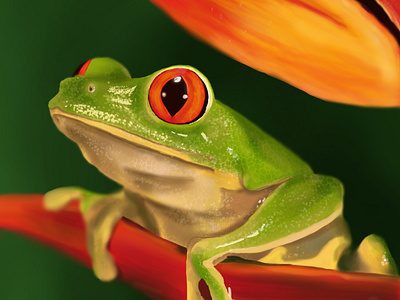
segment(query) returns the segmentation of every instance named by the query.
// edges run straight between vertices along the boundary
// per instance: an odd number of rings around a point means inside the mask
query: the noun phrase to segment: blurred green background
[[[299,154],[318,173],[333,175],[345,184],[345,216],[350,224],[355,244],[370,233],[378,233],[386,239],[396,260],[400,263],[399,215],[400,211],[400,109],[369,109],[324,102],[275,79],[236,62],[193,38],[167,18],[163,13],[146,0],[123,0],[114,2],[104,1],[38,1],[21,3],[16,1],[2,0],[0,4],[0,88],[1,117],[0,122],[1,141],[0,152],[0,194],[13,193],[43,193],[59,186],[78,185],[98,192],[110,192],[117,186],[84,160],[77,146],[57,131],[50,118],[47,107],[48,101],[57,93],[59,82],[72,74],[81,63],[92,57],[107,56],[117,59],[129,69],[133,77],[145,76],[161,68],[176,64],[192,64],[204,73],[213,85],[216,97],[241,113]],[[91,271],[50,249],[12,233],[0,231],[0,299],[140,299],[146,299],[143,295],[120,282],[102,283],[94,277]]]

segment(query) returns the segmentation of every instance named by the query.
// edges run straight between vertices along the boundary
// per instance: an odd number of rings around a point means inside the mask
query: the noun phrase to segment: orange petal
[[[235,59],[253,68],[279,78],[319,98],[343,103],[367,106],[400,106],[400,61],[398,44],[388,30],[382,25],[357,2],[348,0],[339,1],[325,0],[251,0],[247,1],[233,0],[150,0],[165,11],[175,21],[194,34]]]
[[[237,300],[246,299],[337,299],[350,300],[373,299],[398,299],[400,288],[400,278],[381,275],[357,273],[348,273],[307,267],[291,266],[268,265],[229,262],[231,263],[220,263],[217,267],[225,279],[225,283],[232,291],[233,298]],[[109,245],[109,249],[114,258],[120,272],[119,278],[154,299],[186,299],[186,278],[185,274],[186,260],[186,254],[178,246],[158,237],[129,221],[123,220],[118,223]],[[78,205],[74,203],[61,212],[54,213],[44,210],[42,195],[2,195],[0,199],[0,228],[16,231],[57,248],[90,267],[90,258],[87,252],[84,223]]]

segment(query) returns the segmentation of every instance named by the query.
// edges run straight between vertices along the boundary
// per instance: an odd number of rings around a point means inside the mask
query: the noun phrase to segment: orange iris
[[[154,113],[163,121],[174,124],[184,124],[191,123],[197,120],[204,114],[208,101],[208,93],[204,83],[196,73],[186,68],[175,68],[164,71],[156,77],[151,85],[149,92],[149,99],[150,105]]]

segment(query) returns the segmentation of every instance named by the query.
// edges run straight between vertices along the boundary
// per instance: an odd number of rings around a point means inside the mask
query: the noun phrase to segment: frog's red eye
[[[206,86],[202,80],[195,72],[185,68],[175,68],[160,73],[154,80],[151,85],[149,92],[149,99],[150,105],[154,113],[161,119],[169,123],[176,124],[184,124],[191,123],[199,119],[205,113],[208,103],[208,99],[209,95]]]
[[[83,76],[87,70],[88,69],[90,62],[91,64],[92,59],[89,60],[82,64],[77,68],[73,74],[73,77],[77,75],[79,75]]]

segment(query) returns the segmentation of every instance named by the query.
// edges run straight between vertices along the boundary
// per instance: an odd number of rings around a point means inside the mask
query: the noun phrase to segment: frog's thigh
[[[228,293],[223,283],[223,279],[214,266],[228,256],[250,253],[260,253],[295,241],[317,231],[334,220],[341,215],[343,190],[340,182],[335,178],[313,174],[291,179],[280,186],[267,198],[262,205],[249,219],[243,226],[224,236],[201,240],[189,249],[189,256],[194,268],[188,268],[188,272],[194,269],[198,275],[197,279],[203,278],[206,282],[214,299],[229,299]],[[188,279],[193,281],[193,274],[188,274]]]
[[[92,259],[92,264],[93,270],[97,277],[103,281],[109,281],[114,279],[118,276],[118,271],[113,259],[107,248],[110,239],[116,225],[123,215],[122,211],[124,198],[116,197],[114,194],[103,198],[93,205],[84,213],[84,217],[86,225],[87,235],[87,247]]]
[[[330,269],[338,269],[338,264],[343,254],[349,247],[351,243],[351,237],[347,225],[342,216],[339,217],[316,232],[291,243],[274,248],[262,253],[242,254],[239,256],[245,259],[271,264],[290,264],[315,267]]]

